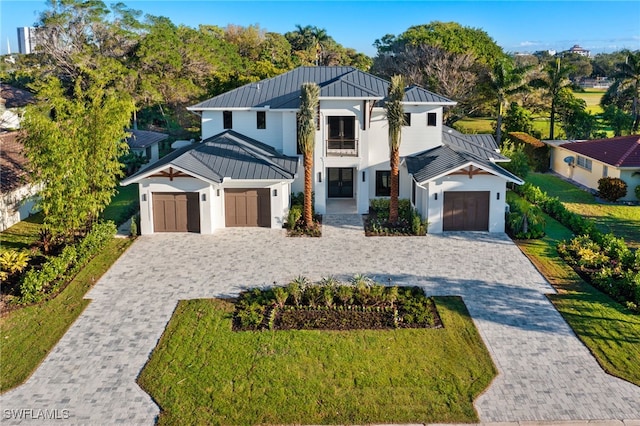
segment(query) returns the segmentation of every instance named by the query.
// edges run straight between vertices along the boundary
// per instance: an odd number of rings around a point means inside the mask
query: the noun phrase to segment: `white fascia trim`
[[[189,175],[195,178],[211,184],[218,185],[221,183],[219,182],[213,181],[197,174],[174,165],[170,163],[161,167],[153,168],[151,170],[147,169],[144,173],[134,179],[127,178],[121,181],[120,184],[122,186],[126,186],[132,183],[139,183],[142,179],[149,178],[152,174],[166,169],[170,167],[181,172]]]
[[[267,180],[263,179],[236,179],[225,177],[220,185],[224,185],[226,183],[245,183],[253,185],[259,184],[262,185],[271,185],[285,183],[293,183],[295,179],[289,179],[275,180],[271,179]]]
[[[521,179],[516,180],[509,178],[509,177],[497,174],[495,171],[488,169],[480,164],[470,161],[456,168],[451,169],[436,176],[417,183],[420,185],[431,182],[446,176],[452,173],[463,169],[471,165],[483,170],[489,173],[494,176],[502,178],[506,180],[520,185],[524,184],[524,181],[520,180]]]

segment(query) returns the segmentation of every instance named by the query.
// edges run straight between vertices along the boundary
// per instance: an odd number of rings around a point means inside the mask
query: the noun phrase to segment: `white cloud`
[[[525,47],[536,46],[541,44],[540,42],[530,41],[522,41],[524,42],[520,42],[519,46],[521,47]]]

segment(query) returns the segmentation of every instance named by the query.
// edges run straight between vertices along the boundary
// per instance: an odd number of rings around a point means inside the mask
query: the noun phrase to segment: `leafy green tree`
[[[501,163],[501,167],[502,167],[524,180],[529,173],[531,168],[529,163],[529,159],[522,145],[517,145],[508,139],[503,141],[500,153],[510,159],[511,162]]]
[[[618,84],[617,86],[618,90],[628,89],[631,95],[631,113],[634,118],[632,129],[633,134],[637,132],[640,126],[640,107],[639,103],[640,93],[640,50],[632,51],[626,50],[622,52],[626,55],[625,61],[617,64],[614,76]]]
[[[406,124],[405,119],[403,102],[405,87],[404,78],[399,75],[391,77],[391,82],[387,99],[384,105],[389,128],[388,132],[390,153],[390,198],[389,223],[398,223],[398,205],[399,183],[399,152],[401,141],[401,137],[402,127]]]
[[[506,57],[496,62],[489,74],[488,87],[495,100],[497,101],[497,114],[496,137],[497,143],[500,144],[502,139],[502,123],[505,104],[510,96],[527,89],[525,78],[530,68],[516,68],[511,58]]]
[[[568,139],[590,139],[592,135],[598,128],[596,117],[590,114],[586,109],[586,102],[574,96],[571,90],[567,88],[563,88],[558,94],[557,101],[557,109],[563,129]]]
[[[26,135],[24,139],[25,153],[29,161],[31,178],[34,183],[43,184],[39,202],[44,214],[44,223],[54,235],[68,238],[97,218],[113,196],[119,179],[122,175],[122,166],[118,159],[127,151],[124,128],[128,125],[133,108],[133,103],[129,95],[106,86],[105,82],[95,79],[89,82],[77,79],[71,96],[66,95],[66,90],[58,79],[51,77],[39,87],[36,105],[28,106],[23,125]]]
[[[317,115],[317,108],[319,104],[319,96],[320,90],[317,84],[313,83],[303,83],[301,90],[301,99],[298,117],[298,142],[303,155],[305,179],[304,180],[304,198],[303,219],[308,230],[313,227],[313,159],[315,144],[315,138]]]
[[[603,120],[611,127],[614,132],[614,136],[620,136],[624,134],[629,134],[632,128],[634,119],[632,115],[619,108],[615,105],[610,104],[604,107],[604,111],[602,115]]]
[[[516,102],[511,102],[509,107],[504,116],[504,129],[505,133],[517,132],[521,132],[529,134],[537,138],[541,136],[539,131],[535,130],[533,124],[533,120],[531,112],[525,108],[521,106]]]

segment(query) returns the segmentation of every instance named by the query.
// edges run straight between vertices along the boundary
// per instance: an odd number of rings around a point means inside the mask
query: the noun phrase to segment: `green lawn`
[[[118,225],[122,224],[134,214],[136,213],[139,208],[138,195],[138,187],[137,183],[132,185],[124,186],[117,186],[117,192],[103,212],[102,217],[106,220],[112,220]]]
[[[0,233],[0,247],[10,249],[16,249],[20,250],[25,249],[29,249],[32,245],[38,241],[43,218],[43,214],[39,213],[29,217],[5,230]]]
[[[640,207],[615,204],[606,204],[598,203],[593,195],[576,187],[576,186],[550,174],[531,173],[525,180],[539,187],[551,196],[558,197],[565,205],[570,210],[593,220],[601,231],[606,233],[611,232],[619,237],[623,237],[632,248],[640,248]]]
[[[84,295],[126,249],[132,242],[128,239],[114,238],[99,255],[94,258],[57,297],[43,303],[18,309],[0,318],[0,391],[3,392],[24,382],[33,372],[84,309],[90,301],[83,299]]]
[[[591,114],[602,114],[603,110],[600,105],[600,101],[602,97],[607,91],[603,89],[598,89],[588,88],[581,92],[573,92],[573,95],[578,98],[585,100],[587,106],[586,110]]]
[[[618,303],[582,280],[559,256],[556,249],[558,241],[572,237],[571,231],[546,214],[546,237],[538,240],[517,240],[516,243],[524,253],[559,293],[550,295],[549,298],[577,335],[594,355],[606,372],[622,378],[640,386],[640,367],[638,363],[640,356],[640,315],[634,314]],[[511,199],[516,196],[510,192],[507,197]]]
[[[455,123],[460,128],[463,133],[472,134],[494,134],[493,126],[495,122],[495,118],[483,117],[470,117],[459,120]],[[533,122],[533,127],[543,135],[543,139],[547,137],[549,133],[549,118],[535,118]],[[556,128],[555,134],[557,135],[561,132],[561,128],[559,124],[556,124],[555,128]]]
[[[497,372],[461,299],[439,297],[436,301],[445,329],[360,330],[343,332],[305,330],[297,331],[231,332],[232,303],[220,300],[192,300],[180,302],[159,343],[138,379],[139,384],[162,407],[159,424],[354,424],[379,423],[478,422],[472,402],[488,385]]]

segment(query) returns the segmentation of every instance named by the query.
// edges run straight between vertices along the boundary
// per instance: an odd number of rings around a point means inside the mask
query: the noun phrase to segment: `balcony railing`
[[[358,139],[330,139],[326,141],[326,156],[358,156]]]

